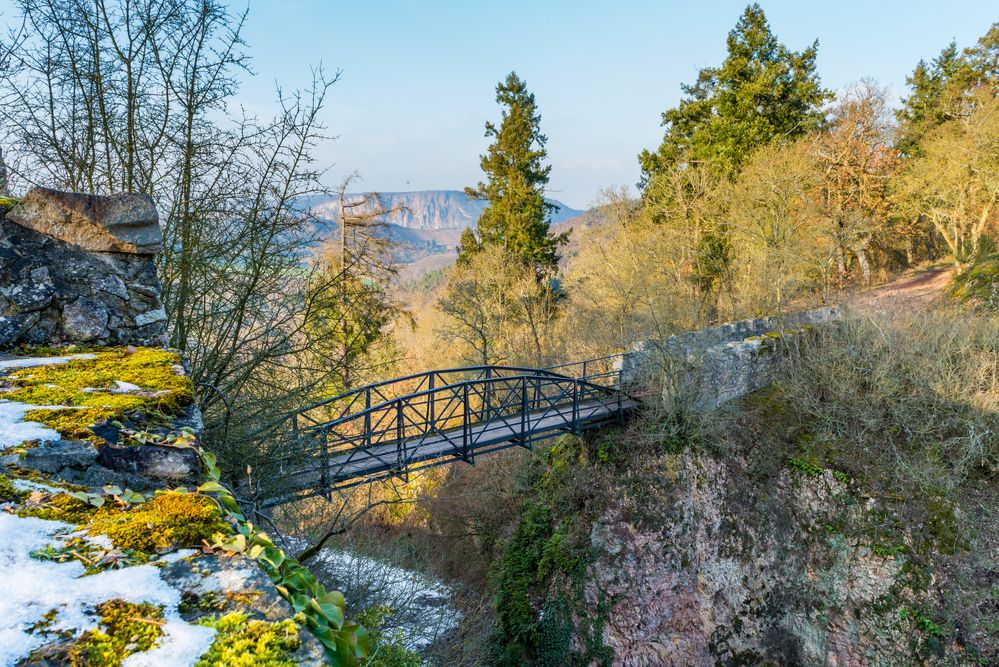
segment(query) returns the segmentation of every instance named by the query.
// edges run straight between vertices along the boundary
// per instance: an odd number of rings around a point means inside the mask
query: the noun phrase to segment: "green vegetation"
[[[364,667],[421,667],[424,663],[422,656],[418,652],[407,649],[404,643],[405,638],[400,631],[386,629],[386,623],[393,615],[393,610],[383,605],[373,605],[362,612],[358,617],[358,622],[368,629],[370,640],[369,655],[363,662]]]
[[[586,567],[594,556],[588,544],[588,533],[592,509],[586,506],[587,485],[593,482],[602,464],[590,462],[596,452],[574,436],[564,436],[529,461],[521,487],[526,489],[514,533],[506,542],[494,568],[495,601],[499,626],[494,659],[501,665],[531,664],[551,667],[568,664],[609,664],[613,655],[600,639],[604,610],[587,605],[582,596]],[[574,636],[585,641],[581,651],[574,650],[571,643]]]
[[[960,301],[971,305],[980,310],[991,313],[999,313],[999,254],[994,254],[982,258],[975,263],[965,272],[955,277],[951,289],[952,296]]]
[[[490,201],[477,222],[477,235],[466,229],[462,236],[459,261],[465,262],[482,247],[499,246],[542,275],[555,273],[560,258],[559,249],[568,240],[566,235],[555,236],[550,231],[550,218],[553,206],[545,201],[544,194],[551,167],[543,164],[547,154],[545,148],[547,140],[540,127],[541,118],[534,95],[528,91],[526,83],[513,71],[496,88],[496,102],[503,106],[502,121],[498,127],[491,122],[486,124],[486,136],[495,139],[481,159],[481,166],[487,181],[465,191],[469,196]]]
[[[17,490],[8,476],[0,473],[0,502],[14,502],[18,501],[24,497],[26,493]]]
[[[640,157],[645,183],[667,170],[681,165],[704,164],[725,174],[736,174],[752,152],[776,140],[788,141],[819,128],[823,123],[822,105],[833,96],[821,87],[815,67],[817,42],[801,52],[789,51],[773,34],[762,9],[757,3],[747,7],[728,37],[726,59],[719,68],[704,68],[699,72],[696,83],[682,86],[685,97],[678,107],[663,112],[663,124],[668,130],[657,152],[644,151]]]
[[[199,487],[199,492],[214,494],[219,506],[230,520],[236,524],[236,533],[228,537],[218,536],[214,546],[231,552],[243,554],[260,565],[271,579],[280,595],[290,603],[298,616],[323,646],[330,664],[337,667],[354,665],[369,653],[369,635],[364,627],[345,620],[343,595],[336,591],[327,592],[309,571],[295,560],[290,558],[261,531],[247,520],[231,492],[219,482],[221,474],[215,455],[203,450],[199,450],[208,480]]]
[[[7,399],[40,406],[64,406],[71,409],[42,409],[29,411],[25,418],[47,425],[67,437],[100,440],[89,428],[103,419],[124,420],[129,414],[140,413],[145,420],[174,415],[194,399],[191,379],[177,374],[173,367],[182,363],[176,353],[156,348],[109,348],[93,352],[95,359],[74,359],[65,364],[52,364],[23,369],[10,374],[7,379],[14,384],[14,390],[4,395]],[[143,391],[134,393],[110,393],[117,381],[136,385]],[[41,350],[47,352],[67,353],[59,350]]]
[[[213,539],[216,535],[230,533],[230,528],[224,520],[218,505],[208,497],[198,494],[171,491],[158,495],[149,501],[126,510],[115,507],[104,507],[95,512],[85,528],[90,535],[105,535],[120,549],[148,552],[173,548],[198,546]]]
[[[87,631],[77,639],[65,644],[57,644],[34,651],[28,659],[31,664],[63,664],[75,667],[119,667],[126,658],[133,654],[147,651],[154,647],[162,636],[163,615],[162,608],[148,604],[136,604],[118,600],[111,600],[97,606],[96,610],[100,617],[99,629]]]
[[[196,667],[213,667],[219,665],[230,667],[294,667],[298,664],[292,655],[301,647],[297,624],[289,619],[277,622],[250,620],[245,613],[233,612],[222,616],[201,618],[198,623],[216,630],[217,635],[211,647],[196,663]]]

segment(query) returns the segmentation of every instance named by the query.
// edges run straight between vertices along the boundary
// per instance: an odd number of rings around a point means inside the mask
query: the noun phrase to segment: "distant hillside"
[[[387,221],[402,228],[414,230],[462,230],[467,227],[474,227],[478,219],[488,202],[472,199],[463,192],[452,190],[430,190],[424,191],[379,193],[380,204],[386,209],[399,208],[400,210],[387,217]],[[322,199],[313,203],[312,207],[315,213],[330,220],[336,220],[338,216],[338,202],[334,199]],[[560,209],[551,216],[554,224],[579,216],[583,211],[573,209],[555,200],[548,199]],[[363,195],[350,195],[359,197]]]

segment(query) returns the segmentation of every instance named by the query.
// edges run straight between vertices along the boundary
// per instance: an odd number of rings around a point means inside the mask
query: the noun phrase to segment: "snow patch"
[[[158,647],[144,654],[134,656],[124,663],[130,667],[169,665],[191,665],[211,646],[214,630],[185,623],[178,613],[180,593],[161,579],[158,566],[141,565],[84,576],[84,566],[78,562],[59,563],[32,559],[29,554],[53,542],[56,535],[69,533],[74,527],[66,523],[0,513],[0,572],[17,574],[5,578],[0,604],[0,665],[14,665],[48,640],[44,636],[28,632],[29,627],[43,619],[43,615],[50,610],[57,609],[56,621],[50,629],[71,631],[76,635],[98,626],[99,620],[93,612],[96,605],[114,598],[133,603],[148,603],[164,606],[164,634]]]
[[[39,357],[17,358],[4,360],[0,360],[0,370],[7,370],[57,364],[64,364],[77,359],[92,359],[96,358],[96,354],[78,354],[69,356],[55,357]]]
[[[64,409],[64,406],[38,406],[4,400],[0,400],[0,451],[19,445],[27,441],[55,441],[60,439],[59,433],[54,430],[36,422],[24,421],[24,416],[27,411],[38,409]]]

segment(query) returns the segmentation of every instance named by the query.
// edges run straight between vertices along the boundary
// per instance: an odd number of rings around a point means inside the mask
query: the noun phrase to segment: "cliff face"
[[[474,228],[478,219],[488,202],[471,199],[463,191],[445,190],[379,193],[380,205],[386,209],[401,209],[387,216],[387,222],[409,229],[432,230],[459,230],[469,227]],[[331,220],[338,219],[338,202],[334,200],[313,202],[313,210],[321,217]],[[582,211],[575,210],[555,200],[548,201],[560,207],[551,217],[554,224],[580,215]]]
[[[765,485],[747,478],[745,461],[686,452],[652,460],[642,482],[642,495],[622,494],[601,512],[591,531],[592,544],[601,556],[590,566],[587,600],[609,605],[602,637],[620,665],[705,665],[730,664],[843,665],[919,664],[934,637],[918,628],[912,619],[928,595],[926,584],[907,567],[907,558],[871,538],[856,538],[876,522],[880,508],[875,500],[857,495],[846,481],[829,470],[785,470]]]
[[[515,476],[519,508],[515,524],[502,529],[504,549],[493,562],[505,664],[654,666],[767,665],[983,665],[999,661],[998,588],[999,521],[993,445],[995,426],[993,323],[956,343],[946,350],[918,338],[907,348],[899,341],[922,330],[899,323],[835,320],[836,310],[804,312],[789,332],[786,320],[733,323],[637,347],[624,358],[669,382],[646,381],[647,408],[625,428],[582,438],[565,437],[528,459]],[[968,439],[975,464],[964,470],[941,460],[942,441]],[[927,349],[947,361],[941,371],[955,386],[976,388],[943,396],[936,365],[926,363]],[[958,413],[969,421],[953,421],[946,431],[932,429]],[[926,331],[937,331],[947,320],[931,319]],[[947,352],[982,345],[982,354]],[[930,472],[914,474],[927,459],[936,465]],[[922,359],[915,371],[907,362]]]

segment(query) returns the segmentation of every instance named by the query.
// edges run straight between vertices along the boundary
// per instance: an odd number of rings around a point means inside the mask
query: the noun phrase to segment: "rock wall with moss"
[[[184,424],[197,423],[190,383],[175,352],[151,348],[107,348],[84,352],[46,349],[0,360],[0,445],[0,565],[9,584],[0,600],[0,664],[21,665],[237,665],[325,665],[328,653],[307,626],[306,618],[255,558],[278,559],[277,550],[220,499],[220,487],[201,463],[212,460],[197,447],[196,431]],[[246,539],[264,545],[248,553]]]
[[[325,590],[306,569],[284,553],[253,522],[221,479],[214,457],[199,446],[200,415],[182,357],[162,346],[166,322],[153,261],[162,239],[150,198],[127,194],[102,197],[37,188],[19,201],[0,201],[0,572],[4,579],[0,601],[0,665],[174,666],[247,665],[358,665],[369,647],[365,629],[344,619],[345,600],[338,592]]]
[[[801,352],[786,359],[776,382],[705,414],[651,402],[626,427],[580,438],[567,436],[529,456],[511,482],[516,518],[497,533],[503,545],[493,563],[497,622],[494,659],[501,665],[999,665],[999,430],[999,381],[995,363],[999,342],[994,318],[947,311],[892,318],[851,318],[819,330]]]

